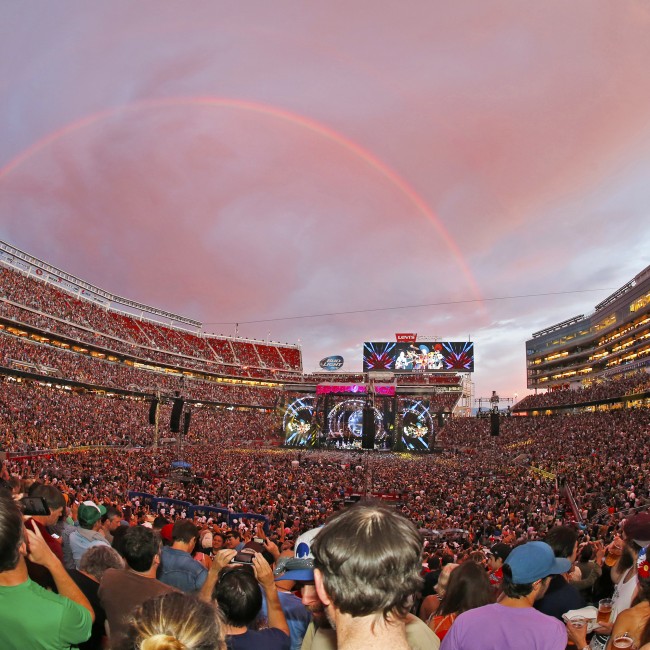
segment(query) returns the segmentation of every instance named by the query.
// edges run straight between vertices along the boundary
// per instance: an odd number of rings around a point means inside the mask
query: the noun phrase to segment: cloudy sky
[[[0,28],[0,238],[108,291],[203,321],[207,332],[247,336],[301,344],[307,371],[327,354],[343,354],[346,370],[360,370],[363,340],[394,340],[395,331],[476,342],[476,396],[526,394],[524,342],[535,331],[578,314],[592,312],[593,306],[650,264],[650,2],[643,0],[504,1],[386,0],[131,2],[3,2]]]

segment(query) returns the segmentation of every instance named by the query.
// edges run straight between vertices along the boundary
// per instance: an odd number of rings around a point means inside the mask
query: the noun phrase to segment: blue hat
[[[564,558],[556,558],[552,549],[547,543],[540,541],[532,541],[524,544],[513,549],[508,556],[504,564],[509,566],[512,574],[512,583],[522,585],[531,584],[550,575],[560,574],[568,572],[571,567],[571,562]]]
[[[297,538],[295,545],[295,553],[294,557],[285,558],[281,557],[279,559],[274,572],[276,581],[289,580],[300,582],[314,582],[314,557],[311,550],[312,543],[321,528],[317,528],[308,531]]]

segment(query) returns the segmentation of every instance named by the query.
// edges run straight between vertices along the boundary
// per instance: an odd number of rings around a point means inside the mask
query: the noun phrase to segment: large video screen
[[[428,452],[430,449],[430,441],[434,428],[434,422],[430,412],[428,402],[420,400],[403,400],[400,409],[401,419],[400,417],[401,426],[398,427],[398,434],[401,438],[401,445],[397,448],[413,452]]]
[[[413,343],[397,342],[365,342],[363,352],[363,372],[381,371],[408,372],[442,372],[446,371],[463,372],[474,372],[474,346],[473,342],[417,342]]]
[[[369,405],[365,396],[337,394],[328,394],[319,405],[316,396],[311,395],[293,398],[288,402],[283,415],[283,428],[285,435],[285,445],[290,447],[339,449],[349,451],[362,449],[364,433],[364,413]],[[374,423],[374,450],[393,450],[401,452],[426,452],[430,451],[435,426],[428,400],[385,396],[377,397],[371,407]]]

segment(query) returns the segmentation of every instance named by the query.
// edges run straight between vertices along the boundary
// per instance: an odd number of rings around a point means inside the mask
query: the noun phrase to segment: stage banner
[[[358,384],[345,385],[341,384],[319,384],[316,388],[316,394],[341,393],[366,393],[368,388],[364,385]]]

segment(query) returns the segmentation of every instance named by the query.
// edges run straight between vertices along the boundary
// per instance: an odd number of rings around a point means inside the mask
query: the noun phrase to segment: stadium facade
[[[550,391],[589,386],[595,382],[621,377],[644,370],[650,373],[650,265],[634,278],[597,305],[591,315],[579,315],[534,333],[526,345],[527,385],[529,389]]]

